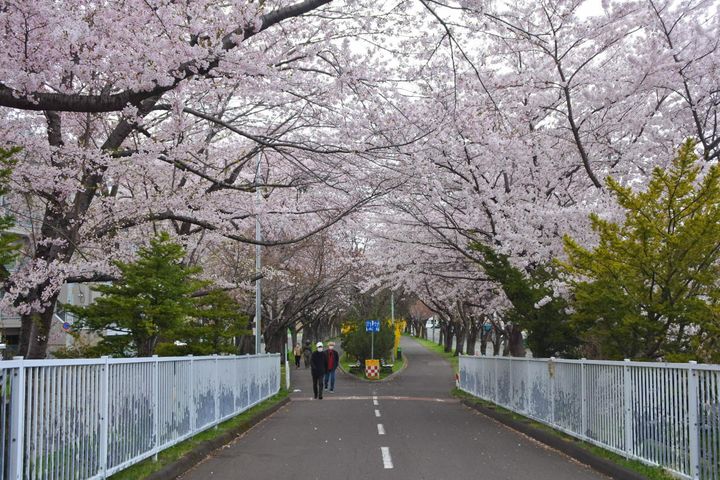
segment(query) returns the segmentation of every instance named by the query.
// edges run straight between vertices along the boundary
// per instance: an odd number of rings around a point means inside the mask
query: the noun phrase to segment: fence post
[[[190,433],[194,433],[196,428],[195,408],[194,395],[194,360],[193,355],[189,355],[189,359],[190,363],[189,368],[189,406],[190,428]]]
[[[158,355],[153,355],[154,360],[153,365],[154,365],[153,372],[153,419],[154,417],[153,426],[154,447],[155,451],[153,458],[154,461],[157,461],[159,448],[159,413],[159,366]]]
[[[531,392],[530,383],[530,361],[526,357],[525,362],[526,367],[525,370],[525,408],[524,413],[530,415],[530,396]]]
[[[9,446],[9,463],[8,478],[15,480],[22,480],[23,476],[23,469],[24,453],[23,449],[24,439],[25,403],[25,368],[22,356],[14,357],[14,360],[20,360],[20,365],[13,372],[11,380],[10,430],[11,438],[11,442]]]
[[[512,360],[513,356],[508,357],[509,380],[508,397],[510,410],[517,411],[515,405],[514,390],[514,386],[513,382],[514,374],[513,376],[514,365]]]
[[[555,362],[555,357],[550,357],[548,365],[548,371],[550,379],[550,394],[551,416],[551,424],[555,427]]]
[[[289,350],[286,346],[285,357],[284,355],[285,361],[285,368],[286,384],[286,388],[289,392],[290,391],[291,385],[290,364],[288,358]],[[280,388],[280,387],[279,383],[278,386],[278,392]]]
[[[698,408],[699,388],[696,365],[697,361],[690,361],[688,371],[688,428],[690,456],[690,474],[692,479],[700,479],[700,461]]]
[[[220,417],[219,404],[219,398],[220,386],[218,364],[218,358],[217,354],[213,354],[214,376],[214,418],[216,426]]]
[[[494,379],[495,383],[494,394],[494,403],[499,404],[498,401],[498,371],[497,364],[498,362],[497,357],[494,357]]]
[[[581,372],[581,434],[584,439],[587,434],[587,398],[586,383],[586,379],[585,358],[580,358]]]
[[[100,409],[99,456],[98,462],[101,478],[107,478],[108,443],[109,421],[109,356],[102,356],[102,375],[100,389]]]
[[[624,417],[625,451],[626,458],[633,454],[634,447],[633,442],[633,435],[632,386],[630,363],[630,359],[625,359],[623,367],[623,395]]]

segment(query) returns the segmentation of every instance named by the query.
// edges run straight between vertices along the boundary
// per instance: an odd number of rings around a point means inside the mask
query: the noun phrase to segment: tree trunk
[[[52,306],[42,312],[21,316],[21,324],[20,343],[18,351],[18,355],[28,359],[42,359],[46,357],[49,337],[57,295],[52,301]]]
[[[525,348],[523,342],[522,331],[520,327],[516,325],[506,326],[507,340],[505,350],[505,355],[509,354],[514,357],[525,357]]]
[[[298,334],[296,325],[292,325],[290,328],[291,332],[292,345],[291,348],[295,348],[293,347],[298,344]]]
[[[282,348],[284,341],[283,329],[279,330],[281,331],[276,330],[264,332],[265,348],[266,353],[282,353]]]
[[[492,339],[493,351],[493,355],[496,356],[500,355],[500,351],[504,335],[502,330],[498,327],[493,327],[493,332],[494,334]]]
[[[136,345],[138,357],[149,357],[153,355],[155,347],[157,343],[158,337],[156,336],[151,336],[149,337],[143,337],[145,338],[138,337],[134,339]]]
[[[456,347],[455,349],[454,356],[458,356],[460,354],[464,352],[465,344],[465,327],[456,327],[455,330]]]
[[[243,335],[238,339],[237,346],[237,350],[239,355],[252,354],[254,351],[254,335]]]
[[[491,339],[492,331],[492,327],[489,331],[485,329],[483,324],[480,328],[480,341],[481,355],[485,356],[487,353],[487,344]]]
[[[453,335],[452,328],[449,324],[445,327],[444,340],[444,352],[448,353],[452,351]]]
[[[466,353],[468,355],[475,355],[475,348],[477,340],[478,330],[477,328],[473,326],[469,330],[467,338],[467,342]]]

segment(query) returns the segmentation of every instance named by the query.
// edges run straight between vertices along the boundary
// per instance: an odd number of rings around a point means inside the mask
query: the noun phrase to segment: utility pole
[[[391,289],[391,317],[393,333],[393,346],[391,354],[391,361],[394,363],[396,355],[395,346],[395,336],[394,338],[396,326],[395,325],[395,320],[394,297],[394,293]]]
[[[395,292],[391,291],[391,318],[394,325],[395,317],[394,298],[394,293]]]
[[[261,354],[261,337],[262,333],[261,326],[261,280],[260,276],[262,264],[261,263],[261,248],[260,243],[262,239],[260,224],[260,214],[259,216],[260,202],[259,173],[260,167],[260,153],[258,152],[256,159],[255,192],[256,221],[255,226],[256,230],[255,235],[256,244],[255,248],[256,264],[255,309],[256,339],[255,337],[255,354]]]

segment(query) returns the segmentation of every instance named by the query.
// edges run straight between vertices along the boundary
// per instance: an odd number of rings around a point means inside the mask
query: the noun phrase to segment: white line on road
[[[379,436],[380,435],[385,435],[385,433],[384,426],[381,424],[377,424],[377,428]]]
[[[375,416],[377,417],[381,417],[380,411],[377,409],[373,410],[375,411]]]
[[[373,395],[372,400],[373,400],[373,404],[374,406],[378,406],[379,404],[378,405],[378,400],[377,396]]]
[[[385,469],[392,469],[393,467],[392,459],[390,454],[389,447],[381,447],[380,446],[382,455],[383,463]]]

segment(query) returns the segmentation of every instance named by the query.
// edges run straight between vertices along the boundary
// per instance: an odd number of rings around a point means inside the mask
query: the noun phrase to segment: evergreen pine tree
[[[128,355],[147,356],[152,355],[159,340],[164,337],[174,338],[176,332],[195,312],[196,307],[191,294],[207,284],[194,278],[201,270],[196,267],[188,267],[182,263],[185,253],[181,246],[173,242],[168,234],[163,232],[151,240],[149,246],[140,249],[138,259],[132,263],[114,262],[122,274],[120,280],[110,285],[99,285],[93,288],[103,295],[89,306],[66,306],[68,311],[78,316],[78,326],[95,332],[101,336],[101,342],[92,352],[124,356]]]
[[[234,341],[238,337],[251,334],[248,316],[242,312],[242,308],[227,292],[220,290],[212,290],[208,293],[193,298],[194,307],[191,318],[174,330],[173,340],[178,340],[182,345],[169,342],[158,344],[157,354],[162,355],[189,355],[232,354],[238,352]]]
[[[575,356],[578,340],[572,325],[566,312],[567,302],[561,297],[555,296],[552,289],[548,284],[556,275],[553,266],[538,265],[527,274],[512,265],[507,256],[497,252],[489,246],[477,242],[471,247],[481,254],[480,264],[487,276],[501,286],[512,307],[504,316],[505,320],[520,328],[514,329],[519,336],[521,329],[527,331],[527,344],[535,357],[544,357],[557,356],[570,357]]]
[[[693,141],[686,141],[668,169],[655,168],[645,191],[636,192],[610,178],[606,184],[626,213],[624,223],[615,223],[591,214],[592,229],[599,235],[599,245],[592,249],[585,248],[569,237],[565,237],[565,248],[568,258],[565,269],[574,276],[575,320],[584,330],[585,341],[595,345],[595,355],[607,358],[669,359],[684,360],[691,358],[714,361],[719,360],[720,306],[720,170],[717,165],[698,164]],[[702,167],[708,169],[703,178],[699,179]]]

